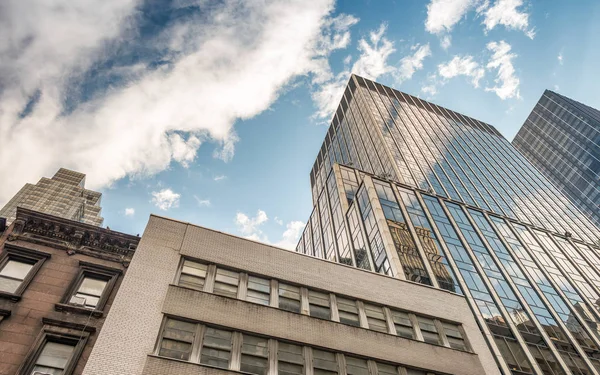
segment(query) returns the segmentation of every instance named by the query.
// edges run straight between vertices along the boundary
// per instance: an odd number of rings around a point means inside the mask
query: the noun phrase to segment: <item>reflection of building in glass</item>
[[[597,302],[600,297],[600,248],[594,244],[600,235],[596,226],[584,215],[501,135],[490,125],[357,76],[351,76],[310,174],[314,208],[296,251],[466,296],[503,374],[600,374],[600,334],[597,329],[600,313]]]
[[[100,216],[101,206],[101,193],[85,189],[85,174],[65,169],[61,167],[51,179],[43,178],[36,184],[26,184],[20,190],[0,211],[0,217],[6,217],[9,225],[16,217],[17,207],[21,207],[51,215],[92,225],[101,226],[104,219]]]
[[[598,226],[600,225],[600,111],[549,90],[546,90],[515,137],[512,143],[516,148]]]

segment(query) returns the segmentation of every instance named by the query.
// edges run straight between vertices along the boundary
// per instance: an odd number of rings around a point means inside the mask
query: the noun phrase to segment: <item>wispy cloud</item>
[[[494,4],[483,12],[484,18],[483,23],[485,26],[486,30],[491,30],[498,25],[502,25],[509,29],[522,30],[530,39],[534,39],[535,35],[535,30],[529,28],[529,14],[526,12],[520,9],[523,5],[523,0],[496,0]]]
[[[503,100],[514,97],[519,99],[520,95],[519,89],[520,81],[518,77],[516,77],[515,69],[512,60],[518,56],[511,52],[511,46],[503,40],[499,42],[491,42],[487,44],[487,49],[493,52],[493,53],[487,65],[487,69],[497,69],[497,75],[495,80],[496,85],[492,87],[486,87],[486,91],[494,92]]]
[[[400,61],[400,65],[398,69],[395,73],[395,76],[399,84],[400,83],[411,78],[415,72],[423,68],[423,60],[427,57],[431,55],[431,50],[429,44],[423,45],[418,44],[411,47],[411,50],[415,51],[414,54],[407,56],[403,57]]]
[[[0,21],[0,102],[0,132],[6,141],[0,151],[0,174],[11,173],[11,179],[0,185],[0,204],[13,194],[24,182],[34,180],[63,166],[87,172],[88,187],[94,189],[108,185],[125,176],[145,176],[165,170],[173,161],[186,165],[196,162],[196,152],[203,142],[213,142],[219,147],[213,156],[228,160],[234,155],[237,138],[233,125],[236,120],[251,118],[266,110],[294,78],[311,74],[324,74],[321,62],[334,49],[347,45],[350,36],[345,31],[355,20],[348,18],[331,21],[332,0],[269,2],[249,2],[225,0],[208,7],[201,1],[190,1],[194,6],[185,14],[160,8],[170,18],[147,34],[148,13],[156,12],[133,0],[103,0],[100,6],[90,7],[84,0],[57,0],[50,3],[13,1],[4,4]],[[17,152],[27,153],[29,158],[11,158]],[[167,7],[177,7],[180,2],[167,2]]]
[[[227,178],[227,176],[223,175],[217,175],[219,176],[215,176],[214,179],[213,177],[214,181],[218,181],[223,180]]]
[[[130,217],[135,215],[135,209],[133,208],[125,208],[124,213],[125,216],[130,216]]]
[[[179,207],[179,202],[181,195],[178,193],[173,192],[170,188],[166,188],[159,191],[154,191],[151,193],[152,197],[151,202],[152,203],[161,210],[167,210],[173,207]]]
[[[564,61],[563,53],[561,52],[560,52],[557,57],[557,59],[560,65],[563,65]]]
[[[211,201],[208,199],[202,199],[195,195],[193,195],[193,196],[197,203],[199,207],[210,207],[211,205]]]
[[[475,62],[472,56],[466,55],[468,56],[455,56],[448,62],[438,65],[438,72],[441,77],[445,79],[450,79],[457,76],[464,76],[468,77],[471,83],[475,88],[479,87],[479,82],[486,72],[480,65],[479,63]]]

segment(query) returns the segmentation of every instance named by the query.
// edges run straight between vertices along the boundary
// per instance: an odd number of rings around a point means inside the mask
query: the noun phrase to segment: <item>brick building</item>
[[[499,374],[497,365],[464,298],[452,292],[288,251],[190,224],[152,215],[84,371],[84,375],[167,375],[232,374],[236,373],[302,375],[334,374],[425,375],[459,374],[464,375]]]
[[[81,374],[138,243],[139,238],[110,230],[18,207],[14,222],[0,234],[0,375],[58,374]]]

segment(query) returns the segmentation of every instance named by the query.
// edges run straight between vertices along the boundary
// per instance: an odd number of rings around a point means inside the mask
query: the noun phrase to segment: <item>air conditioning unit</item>
[[[70,304],[78,306],[85,306],[86,298],[77,296],[72,296],[69,302]]]

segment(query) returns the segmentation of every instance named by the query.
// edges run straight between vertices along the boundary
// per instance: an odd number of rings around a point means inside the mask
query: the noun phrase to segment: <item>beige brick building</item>
[[[488,348],[464,297],[448,291],[288,251],[186,223],[152,215],[84,370],[84,375],[213,374],[242,373],[267,374],[394,374],[398,375],[455,374],[499,374],[498,366]]]

